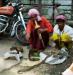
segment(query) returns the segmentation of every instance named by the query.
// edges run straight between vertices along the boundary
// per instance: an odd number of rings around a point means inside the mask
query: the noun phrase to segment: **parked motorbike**
[[[24,5],[20,3],[10,3],[12,4],[8,4],[8,6],[12,6],[14,9],[13,13],[11,15],[5,14],[1,14],[0,17],[0,33],[2,33],[6,32],[10,34],[10,36],[13,36],[11,37],[15,36],[18,41],[19,39],[19,43],[20,42],[23,44],[27,44],[26,38],[25,37],[25,33],[26,27],[25,20],[24,20],[22,12],[24,8]]]

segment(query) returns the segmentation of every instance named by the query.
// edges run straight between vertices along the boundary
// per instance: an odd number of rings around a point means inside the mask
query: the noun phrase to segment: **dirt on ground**
[[[4,71],[0,72],[0,75],[61,75],[61,74],[65,69],[69,67],[73,60],[73,49],[72,49],[70,50],[69,51],[69,56],[67,60],[63,63],[58,65],[54,65],[46,64],[45,63],[40,65],[39,66],[35,68],[30,70],[31,71],[23,72],[22,74],[18,74],[17,71],[23,68],[25,68],[26,70],[27,66],[22,66],[20,65],[21,63],[11,68]],[[16,40],[15,40],[11,38],[12,39],[8,38],[4,39],[6,38],[2,39],[4,38],[0,39],[0,56],[2,56],[2,54],[8,50],[13,44],[14,46],[14,44]],[[28,46],[23,46],[24,50],[24,57],[26,57],[22,59],[25,60],[26,60],[28,56],[28,51],[29,51],[27,47]],[[30,64],[30,63],[29,62],[29,64]]]

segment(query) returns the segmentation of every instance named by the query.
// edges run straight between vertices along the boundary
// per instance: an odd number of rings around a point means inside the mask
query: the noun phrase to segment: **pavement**
[[[27,47],[24,47],[23,45],[24,51],[23,56],[23,60],[20,61],[22,62],[19,62],[15,60],[4,60],[4,54],[8,51],[9,51],[12,46],[14,46],[14,45],[16,41],[12,39],[7,38],[1,39],[0,40],[0,75],[19,75],[17,72],[19,70],[23,68],[23,66],[27,67],[27,66],[31,66],[36,64],[40,62],[32,62],[27,59],[28,57],[28,51]],[[32,71],[27,72],[20,75],[37,75],[33,73],[35,72]],[[30,65],[29,64],[30,62]]]
[[[18,63],[15,61],[11,60],[7,61],[3,60],[3,56],[5,52],[9,51],[10,48],[15,44],[15,40],[13,39],[7,38],[3,37],[5,38],[0,39],[0,66],[1,72],[0,70],[0,75],[61,75],[61,74],[65,69],[69,67],[73,60],[73,50],[68,51],[70,52],[70,56],[64,63],[57,65],[42,64],[35,68],[29,71],[25,72],[21,73],[23,74],[18,74],[18,70],[24,69],[28,68],[28,67],[36,64],[40,62],[41,61],[33,62],[29,61],[28,58],[28,54],[29,50],[28,50],[27,46],[23,46],[24,50],[23,57],[24,57],[22,61],[22,58],[20,63]]]

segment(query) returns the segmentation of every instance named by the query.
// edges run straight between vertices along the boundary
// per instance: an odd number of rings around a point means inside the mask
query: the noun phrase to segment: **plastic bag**
[[[60,64],[64,62],[67,58],[68,57],[68,53],[63,47],[60,51],[60,55],[58,55],[54,57],[54,55],[49,56],[46,60],[45,63],[52,64]],[[44,54],[46,53],[41,52],[40,55],[40,60],[44,60],[48,55]]]

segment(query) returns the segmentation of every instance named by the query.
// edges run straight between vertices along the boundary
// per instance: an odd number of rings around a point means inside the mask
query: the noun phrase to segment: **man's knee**
[[[61,40],[65,42],[67,42],[71,41],[71,37],[67,34],[65,33],[61,35]]]
[[[60,36],[56,33],[54,33],[51,38],[53,41],[59,40]]]

